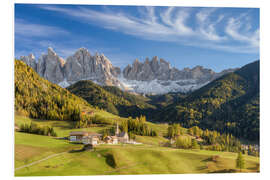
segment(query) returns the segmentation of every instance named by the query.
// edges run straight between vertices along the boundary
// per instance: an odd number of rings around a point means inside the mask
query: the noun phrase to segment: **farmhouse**
[[[81,142],[85,144],[97,144],[98,142],[98,141],[102,135],[97,133],[92,132],[76,131],[72,131],[74,132],[70,132],[69,140],[72,142]]]

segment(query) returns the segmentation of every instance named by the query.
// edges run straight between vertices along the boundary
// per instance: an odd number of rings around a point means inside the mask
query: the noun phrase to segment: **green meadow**
[[[79,151],[84,145],[71,143],[67,140],[62,140],[48,136],[39,135],[15,132],[15,176],[29,176],[88,175],[132,174],[170,174],[193,173],[208,173],[231,172],[240,172],[235,167],[236,153],[215,151],[199,150],[188,150],[163,147],[159,145],[169,140],[161,136],[154,137],[144,136],[136,136],[136,141],[144,144],[137,145],[100,145],[91,151]],[[100,132],[105,128],[112,127],[110,125],[99,127],[95,127],[80,129],[72,129],[73,125],[72,122],[62,121],[44,121],[30,119],[19,115],[15,115],[15,124],[19,126],[24,123],[29,123],[34,122],[41,126],[53,126],[59,138],[60,137],[67,137],[70,131],[83,131]],[[241,172],[258,172],[259,168],[259,157],[244,155],[246,166]],[[150,127],[156,129],[161,134],[165,133],[167,129],[167,124],[155,124],[149,123]],[[33,163],[31,166],[24,167],[22,166]],[[47,159],[50,155],[57,155]],[[109,112],[106,116],[110,117]]]

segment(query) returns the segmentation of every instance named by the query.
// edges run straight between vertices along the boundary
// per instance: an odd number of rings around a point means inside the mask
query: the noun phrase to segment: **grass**
[[[235,168],[236,153],[201,150],[188,150],[163,147],[158,146],[168,140],[159,136],[158,137],[136,136],[136,141],[144,143],[141,145],[101,145],[97,146],[95,151],[80,151],[72,153],[69,150],[81,149],[83,145],[70,143],[66,140],[60,140],[47,136],[38,135],[15,132],[15,168],[44,158],[50,155],[62,152],[67,152],[67,153],[56,156],[29,167],[21,169],[15,171],[15,176],[35,176],[94,175],[125,174],[170,174],[193,173],[207,173],[230,172],[238,172]],[[83,129],[72,129],[73,125],[72,122],[58,121],[47,121],[35,120],[16,115],[15,122],[18,125],[25,123],[35,122],[41,126],[46,125],[53,126],[59,137],[63,137],[68,135],[70,131],[83,130],[97,132],[110,126],[100,127],[94,127]],[[251,156],[244,155],[246,162],[246,168],[242,172],[257,172],[259,165],[259,158]],[[150,123],[148,124],[162,134],[167,130],[166,124],[158,125]],[[213,156],[219,157],[213,160]]]
[[[25,168],[18,171],[16,171],[16,176],[48,176],[81,175],[94,175],[103,174],[103,172],[112,170],[113,168],[106,164],[106,158],[102,156],[98,156],[98,153],[88,152],[90,151],[84,151],[86,152],[70,153],[64,154],[40,163],[28,169]]]
[[[167,140],[168,142],[168,140],[162,137],[158,136],[159,137],[142,136],[137,136],[136,134],[136,139],[134,139],[138,142],[140,142],[144,144],[152,145],[156,145],[157,146],[161,144],[159,143],[165,143]]]
[[[62,140],[58,140],[51,137],[25,133],[15,132],[15,168],[22,166],[46,157],[52,154],[68,151],[77,147],[77,146],[66,141]]]
[[[234,169],[235,159],[220,156],[217,160],[213,161],[212,158],[213,156],[202,151],[184,150],[160,147],[151,147],[144,145],[133,146],[131,145],[116,145],[114,146],[105,145],[97,147],[96,151],[87,151],[75,153],[68,153],[48,160],[34,166],[16,171],[16,176],[44,176],[51,175],[49,176],[58,175],[96,175],[119,174],[170,174],[193,173],[226,172]],[[246,172],[256,172],[257,163],[253,161],[246,161],[247,169],[243,170]],[[112,165],[112,158],[115,165]]]
[[[163,136],[167,134],[168,124],[156,124],[149,122],[147,122],[147,125],[149,125],[149,127],[156,131],[156,133],[157,131],[159,136]]]

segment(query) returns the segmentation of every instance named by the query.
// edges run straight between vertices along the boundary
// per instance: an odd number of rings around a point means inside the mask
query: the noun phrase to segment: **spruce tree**
[[[240,153],[239,151],[238,156],[236,160],[236,168],[239,168],[241,173],[242,169],[244,169],[245,167],[245,162],[244,158],[241,151]]]
[[[192,139],[192,143],[191,148],[194,149],[199,149],[200,147],[195,139]]]

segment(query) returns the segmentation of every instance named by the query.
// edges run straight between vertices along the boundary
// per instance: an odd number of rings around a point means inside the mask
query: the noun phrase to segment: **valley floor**
[[[83,145],[79,144],[73,144],[66,140],[62,140],[47,136],[38,135],[15,132],[15,176],[53,176],[86,175],[99,175],[122,174],[171,174],[196,173],[239,172],[235,168],[236,153],[200,150],[187,150],[164,147],[158,145],[167,140],[162,137],[151,137],[137,136],[136,141],[144,143],[140,145],[100,145],[91,151],[80,151]],[[69,128],[69,122],[49,121],[37,122],[41,124],[53,124],[60,137],[67,136],[69,132],[75,130]],[[246,167],[242,172],[258,172],[259,166],[259,158],[251,156],[244,155],[246,162]],[[31,119],[19,116],[15,116],[15,123],[19,125],[26,122],[31,122]],[[100,131],[103,127],[96,127],[83,130],[96,132]],[[214,155],[219,158],[213,158]]]

